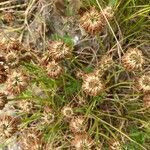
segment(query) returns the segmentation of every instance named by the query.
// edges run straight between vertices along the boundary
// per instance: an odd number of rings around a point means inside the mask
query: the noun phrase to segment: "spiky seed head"
[[[41,115],[41,124],[50,124],[54,122],[55,118],[54,112],[52,108],[48,105],[45,105],[43,109],[43,111]]]
[[[36,108],[35,103],[31,100],[22,100],[17,102],[17,107],[21,112],[26,113],[33,114],[35,112]]]
[[[102,31],[106,24],[106,19],[105,21],[104,14],[105,16],[109,21],[111,19],[113,15],[112,10],[112,8],[110,7],[106,7],[108,8],[103,9],[103,13],[101,12],[100,12],[93,7],[90,11],[85,12],[81,18],[80,19],[80,23],[81,27],[83,27],[86,32],[90,34],[94,34]]]
[[[129,71],[135,71],[143,68],[142,67],[142,66],[144,62],[144,59],[142,53],[139,49],[135,48],[129,48],[126,52],[122,58],[122,63],[125,69]]]
[[[71,48],[66,45],[63,41],[59,40],[57,41],[51,41],[49,44],[49,55],[51,58],[51,59],[55,60],[59,60],[70,56],[71,54]]]
[[[74,113],[73,114],[73,109],[72,108],[68,106],[64,106],[61,111],[62,113],[65,117],[70,118],[72,117]]]
[[[97,71],[99,77],[101,77],[105,72],[106,71],[113,65],[113,61],[112,56],[108,55],[104,55],[101,59],[98,64]]]
[[[30,150],[28,149],[33,150],[37,150],[42,149],[42,145],[43,143],[42,139],[42,135],[40,131],[39,131],[34,128],[29,128],[24,130],[23,130],[20,135],[18,139],[19,147],[20,145],[21,150]]]
[[[0,83],[4,83],[7,79],[7,72],[3,64],[0,64]]]
[[[144,107],[149,108],[150,106],[150,93],[146,94],[145,94],[143,98],[143,101]]]
[[[41,117],[41,121],[42,119],[41,123],[44,124],[50,124],[54,122],[55,118],[54,114],[51,112],[52,113],[48,113],[44,112]]]
[[[12,70],[8,76],[8,78],[6,82],[6,89],[7,93],[11,95],[15,95],[21,93],[24,89],[25,91],[25,89],[28,85],[28,79],[29,79],[26,74],[22,71],[20,70]]]
[[[104,91],[104,84],[102,80],[96,75],[92,73],[88,74],[83,78],[82,89],[87,95],[93,96],[97,96]]]
[[[19,57],[18,53],[14,51],[12,51],[8,52],[8,54],[6,56],[6,62],[8,65],[9,66],[14,67],[18,65],[19,61]]]
[[[136,78],[135,85],[139,91],[142,91],[144,93],[150,93],[150,74],[146,74],[148,75],[144,75],[137,79]]]
[[[93,7],[88,13],[88,11],[84,13],[82,17],[81,17],[79,21],[80,21],[80,25],[83,29],[84,28],[85,31],[90,34],[95,34],[97,32],[101,31],[102,29],[103,20],[102,19],[100,16],[100,12],[98,11]]]
[[[0,92],[0,110],[1,110],[5,107],[5,103],[6,105],[8,101],[7,99],[7,96],[3,93]]]
[[[55,61],[52,61],[51,63],[50,61],[46,67],[46,70],[49,77],[54,78],[58,78],[61,74],[63,70],[61,66],[59,65],[60,64]]]
[[[0,138],[2,138],[6,139],[11,137],[12,136],[18,131],[19,119],[11,116],[5,115],[1,115],[0,118]]]
[[[86,133],[82,133],[84,134],[77,134],[75,135],[73,140],[72,143],[72,144],[76,149],[77,150],[91,149],[91,147],[92,147],[94,142],[93,141]]]
[[[85,131],[87,126],[86,125],[86,121],[84,116],[75,116],[77,117],[73,117],[70,122],[69,126],[71,131],[75,133],[80,133]]]

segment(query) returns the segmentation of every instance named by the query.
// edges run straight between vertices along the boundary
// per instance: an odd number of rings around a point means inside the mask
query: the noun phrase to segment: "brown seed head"
[[[18,101],[17,104],[17,108],[21,110],[22,112],[32,114],[35,112],[36,108],[35,103],[31,100],[20,100],[22,101]]]
[[[106,21],[104,17],[104,14],[109,21],[112,17],[113,16],[112,9],[111,7],[108,7],[103,10],[103,14],[97,10],[93,7],[90,11],[85,12],[81,18],[80,19],[80,23],[81,27],[83,27],[86,32],[90,34],[94,34],[102,31],[105,25],[106,25]]]
[[[142,91],[144,93],[150,93],[150,75],[148,74],[149,75],[144,75],[137,79],[136,78],[135,85],[139,91]]]
[[[96,75],[92,73],[88,74],[83,78],[82,90],[88,95],[92,96],[96,96],[103,92],[104,90],[104,84],[102,80]]]
[[[70,56],[71,54],[71,48],[69,47],[63,42],[59,40],[60,41],[54,41],[50,42],[49,47],[49,55],[51,58],[51,59],[55,60],[59,60]]]
[[[75,116],[77,117],[73,117],[70,122],[69,126],[71,131],[75,133],[78,133],[85,132],[87,125],[86,126],[86,121],[84,116]]]
[[[77,150],[91,149],[91,148],[93,145],[93,140],[85,133],[81,134],[76,134],[72,142],[72,144],[76,149]]]
[[[19,61],[19,57],[18,53],[14,51],[9,51],[11,52],[8,52],[5,58],[6,58],[6,62],[8,65],[8,66],[12,67],[16,67],[18,65]]]
[[[64,106],[61,111],[64,116],[68,118],[71,118],[73,115],[74,114],[72,108],[68,106]]]
[[[49,77],[54,78],[58,78],[61,74],[63,70],[61,66],[59,65],[60,64],[54,61],[51,62],[50,61],[46,67],[46,70]]]
[[[105,71],[109,70],[109,68],[113,65],[113,61],[112,56],[106,55],[104,55],[101,59],[98,64],[98,70],[97,68],[98,73],[97,71],[99,77],[101,77],[105,72]]]
[[[0,118],[0,137],[2,138],[6,138],[4,139],[9,138],[12,136],[18,131],[19,119],[17,118],[15,118],[11,116],[5,115],[1,115]]]
[[[26,130],[22,131],[18,140],[19,145],[21,149],[22,150],[38,150],[42,148],[42,134],[40,132],[33,128],[27,128],[29,129],[24,129]]]
[[[28,78],[25,73],[24,73],[20,70],[12,70],[8,76],[8,78],[6,82],[6,90],[8,93],[9,94],[13,95],[21,93],[28,85]]]
[[[126,70],[131,71],[135,71],[143,68],[142,67],[142,66],[144,62],[144,59],[141,51],[136,48],[129,48],[122,58],[122,63]]]

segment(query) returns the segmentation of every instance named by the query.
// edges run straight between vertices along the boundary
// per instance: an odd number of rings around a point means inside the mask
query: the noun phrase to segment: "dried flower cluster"
[[[75,133],[79,133],[87,131],[86,130],[86,121],[84,116],[75,116],[77,117],[73,117],[70,122],[69,126],[71,131]]]
[[[26,129],[22,131],[18,140],[19,145],[22,150],[29,150],[29,149],[33,150],[37,150],[42,148],[42,143],[43,145],[42,140],[42,134],[38,131],[33,128],[29,128],[27,129]]]
[[[46,69],[48,76],[50,76],[52,78],[56,78],[60,76],[62,72],[63,69],[62,68],[57,62],[53,61],[51,63],[50,61],[46,67]]]
[[[72,143],[76,149],[76,150],[91,149],[91,148],[93,144],[93,140],[86,134],[76,134],[73,141],[72,142]]]
[[[24,89],[25,91],[25,89],[28,85],[28,76],[25,75],[21,70],[17,71],[18,70],[13,70],[8,76],[8,80],[6,82],[6,89],[9,95],[10,94],[15,95],[21,93]]]
[[[68,44],[70,39],[66,36],[60,34],[56,39],[46,35],[51,31],[47,26],[46,21],[42,20],[42,33],[43,48],[38,51],[38,46],[31,42],[27,47],[24,41],[24,33],[27,29],[32,31],[32,27],[30,21],[30,17],[34,27],[34,15],[29,16],[31,10],[26,11],[25,16],[25,21],[28,21],[29,26],[24,25],[22,34],[18,39],[22,40],[22,43],[17,40],[10,39],[0,43],[0,133],[0,142],[6,140],[16,137],[17,144],[21,150],[52,150],[54,149],[99,150],[103,149],[103,142],[109,150],[121,150],[121,142],[117,140],[108,140],[115,136],[125,142],[124,138],[125,132],[119,136],[116,132],[121,133],[122,131],[118,132],[118,128],[122,128],[125,122],[120,122],[121,115],[128,113],[128,109],[126,108],[127,102],[124,103],[124,98],[132,97],[136,101],[137,97],[143,97],[143,105],[146,112],[150,107],[150,75],[147,71],[144,65],[145,59],[142,51],[137,48],[128,48],[121,58],[114,53],[110,53],[115,46],[104,54],[101,53],[99,41],[101,37],[99,34],[103,32],[114,15],[112,7],[107,7],[102,10],[98,10],[95,6],[90,9],[85,11],[82,16],[75,14],[79,17],[79,21],[73,20],[73,16],[69,17],[59,16],[66,24],[64,26],[70,27],[70,22],[78,25],[76,31],[73,32],[80,43]],[[80,46],[84,48],[89,46],[94,52],[96,56],[90,55],[97,61],[85,62],[87,63],[78,62],[78,53],[74,53]],[[3,14],[1,20],[7,26],[11,26],[16,19],[14,13],[10,11]],[[66,4],[71,3],[74,7],[76,2],[72,0],[66,1],[64,6],[64,1],[60,0],[56,0],[55,5],[61,4],[63,8],[63,14],[65,14]],[[37,8],[42,6],[43,1],[36,1]],[[87,34],[87,39],[83,36],[79,25]],[[9,114],[8,109],[12,109],[13,113]],[[92,40],[96,41],[98,49],[96,47]],[[81,37],[78,37],[78,30],[80,30]],[[139,108],[137,115],[142,114]],[[144,122],[140,118],[140,126]],[[134,84],[128,83],[129,78]],[[131,112],[126,116],[130,118]],[[110,44],[104,48],[110,48]],[[15,8],[20,13],[20,9]],[[87,54],[83,54],[85,58]],[[89,44],[88,46],[84,42]],[[49,7],[44,4],[47,8]],[[34,47],[29,46],[30,44]],[[62,31],[57,31],[61,33]],[[71,41],[73,43],[74,39]],[[115,116],[117,112],[117,117]]]
[[[105,87],[104,88],[104,84],[103,82],[99,77],[97,74],[92,73],[90,74],[85,75],[83,79],[82,90],[88,95],[92,96],[96,96],[102,93],[103,92]]]
[[[144,62],[143,56],[141,51],[136,48],[129,48],[126,52],[122,58],[122,62],[124,67],[129,71],[135,71],[139,69],[142,69],[142,66]]]
[[[83,27],[87,33],[91,34],[95,34],[101,32],[102,32],[103,29],[107,23],[106,21],[106,17],[109,20],[111,20],[112,16],[113,16],[112,9],[111,7],[108,7],[103,10],[103,12],[100,12],[93,7],[90,11],[85,12],[83,15],[80,19],[80,23],[81,27]]]
[[[18,126],[19,122],[18,118],[13,117],[11,116],[5,115],[1,115],[0,118],[0,138],[3,138],[4,141],[5,138],[9,138],[15,134],[18,130]]]

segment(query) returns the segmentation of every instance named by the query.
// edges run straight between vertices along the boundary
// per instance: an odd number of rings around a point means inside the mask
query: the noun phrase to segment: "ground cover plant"
[[[150,150],[150,0],[38,0],[0,0],[0,149],[23,150],[127,150]]]

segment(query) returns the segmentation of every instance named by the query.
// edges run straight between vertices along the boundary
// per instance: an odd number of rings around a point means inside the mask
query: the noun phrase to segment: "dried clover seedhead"
[[[85,131],[87,126],[86,125],[86,121],[84,116],[75,116],[77,117],[73,117],[70,122],[69,126],[71,131],[75,133],[80,133]]]
[[[94,142],[93,141],[86,133],[82,133],[84,134],[76,134],[72,142],[72,145],[78,150],[91,149],[91,147],[92,147]]]
[[[144,93],[150,93],[150,75],[148,74],[149,75],[144,75],[139,78],[135,81],[135,85],[139,91],[142,91]]]
[[[42,140],[42,134],[34,128],[30,128],[23,130],[21,133],[19,139],[18,137],[18,142],[21,149],[22,150],[30,150],[28,149],[33,150],[37,150],[42,149],[42,143],[43,145]]]
[[[92,96],[96,96],[103,92],[104,90],[104,84],[102,80],[96,75],[92,73],[85,75],[85,77],[83,79],[82,90],[88,95]]]
[[[17,107],[20,111],[25,113],[32,114],[35,112],[36,108],[34,101],[30,100],[21,100],[17,102]]]
[[[113,15],[112,16],[113,12],[112,14],[112,8],[110,7],[105,8],[103,11],[103,13],[100,12],[93,7],[90,11],[85,12],[83,15],[80,19],[80,23],[81,27],[83,27],[86,32],[90,34],[93,34],[98,33],[102,31],[106,24],[106,19],[105,21],[104,14],[105,16],[109,21],[111,19]]]
[[[19,57],[18,52],[13,51],[9,51],[11,52],[8,52],[5,58],[6,58],[6,62],[8,65],[8,66],[12,67],[16,67],[18,65],[19,61]]]
[[[113,61],[112,56],[108,55],[104,55],[101,59],[98,64],[97,71],[99,77],[101,77],[108,69],[109,71],[109,68],[113,65]]]
[[[71,54],[71,48],[66,45],[63,41],[59,40],[60,41],[53,41],[49,43],[49,55],[51,58],[51,59],[55,60],[59,60],[70,56]]]
[[[52,61],[51,63],[50,61],[46,67],[46,70],[49,77],[54,78],[58,78],[61,74],[63,70],[61,66],[59,65],[60,64],[55,61]]]
[[[12,136],[18,131],[19,119],[11,116],[5,115],[1,115],[0,118],[0,137],[6,139],[11,137]]]
[[[73,114],[73,109],[72,108],[68,106],[64,106],[61,111],[62,113],[65,117],[70,118],[72,117],[74,113]]]
[[[12,70],[8,76],[8,78],[6,82],[6,92],[7,90],[8,94],[13,95],[21,93],[28,85],[28,78],[26,74],[22,71],[20,70]]]
[[[135,48],[129,48],[122,58],[122,63],[126,70],[131,71],[135,71],[143,68],[142,67],[142,66],[144,62],[144,59],[142,53],[139,49]]]

